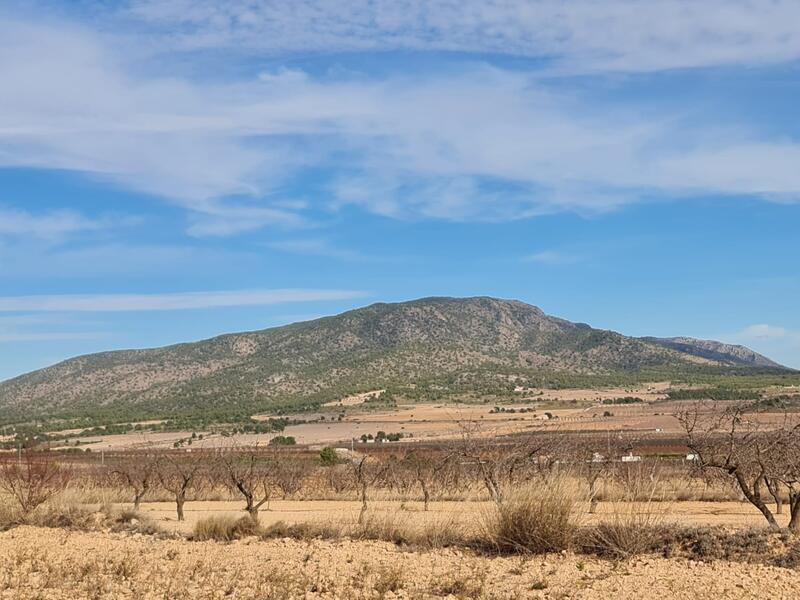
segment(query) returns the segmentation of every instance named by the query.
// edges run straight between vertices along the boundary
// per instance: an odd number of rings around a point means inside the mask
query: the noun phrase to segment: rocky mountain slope
[[[478,393],[513,387],[513,382],[531,373],[558,372],[597,374],[653,369],[689,369],[709,366],[776,365],[770,360],[744,348],[680,338],[666,340],[634,338],[545,315],[539,308],[517,301],[480,297],[463,299],[431,298],[395,304],[376,304],[330,317],[259,331],[224,335],[203,341],[154,349],[117,351],[78,357],[0,384],[0,421],[39,416],[94,414],[98,412],[127,418],[134,406],[139,416],[216,411],[224,412],[312,406],[345,394],[398,384],[406,386],[409,394],[419,389]]]
[[[689,337],[680,337],[664,338],[646,337],[641,339],[648,342],[653,343],[684,353],[727,364],[745,366],[768,367],[780,368],[781,365],[762,355],[742,345],[727,344],[711,340],[702,340]]]

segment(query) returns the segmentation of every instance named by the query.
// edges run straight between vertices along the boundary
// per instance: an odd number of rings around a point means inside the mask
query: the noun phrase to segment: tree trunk
[[[780,527],[771,511],[762,500],[761,495],[761,485],[763,478],[763,474],[756,478],[751,489],[744,475],[736,468],[733,473],[741,490],[749,502],[755,506],[763,515],[769,524],[770,530],[779,531]]]
[[[134,510],[139,512],[140,508],[141,500],[144,494],[144,492],[139,493],[137,492],[134,497]]]
[[[783,499],[780,493],[780,488],[778,482],[769,478],[766,478],[765,481],[766,486],[770,494],[773,498],[776,506],[776,514],[780,515],[783,514]]]
[[[362,482],[361,487],[361,499],[362,503],[359,515],[358,522],[359,526],[363,524],[364,519],[367,509],[367,486],[366,482]]]
[[[590,501],[589,514],[595,514],[598,505],[597,494],[597,477],[593,477],[590,482]]]
[[[800,532],[800,492],[790,493],[789,503],[790,507],[790,520],[788,528],[791,532],[796,533]]]
[[[250,517],[253,521],[254,523],[258,524],[259,522],[259,508],[254,506],[250,506],[246,509]]]
[[[182,495],[178,495],[176,498],[176,507],[177,517],[178,521],[185,521],[184,512],[185,497]]]
[[[429,506],[430,494],[426,483],[424,479],[420,479],[420,483],[423,493],[424,511],[428,512]]]

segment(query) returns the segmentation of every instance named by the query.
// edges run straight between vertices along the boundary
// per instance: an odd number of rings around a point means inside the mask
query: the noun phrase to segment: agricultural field
[[[506,407],[421,405],[361,413],[361,425],[418,423],[445,433],[422,440],[331,445],[256,445],[246,436],[201,438],[182,448],[168,447],[160,437],[133,448],[81,453],[41,449],[5,453],[0,460],[0,598],[523,598],[642,598],[642,589],[670,598],[749,598],[755,586],[768,598],[791,598],[800,593],[800,497],[794,473],[800,464],[791,434],[797,424],[793,413],[759,412],[750,404],[701,405],[665,400],[599,404],[624,414],[631,428],[593,428],[597,406],[559,410],[540,420],[540,409],[521,404]],[[663,428],[680,454],[652,452],[660,443],[640,434],[650,409],[672,405],[674,426]],[[764,461],[765,448],[782,448]]]

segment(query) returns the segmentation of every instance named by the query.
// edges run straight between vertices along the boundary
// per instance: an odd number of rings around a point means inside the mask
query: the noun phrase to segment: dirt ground
[[[653,435],[673,435],[679,431],[679,424],[675,418],[648,405],[607,405],[586,408],[536,409],[536,403],[526,404],[502,405],[517,412],[490,412],[494,406],[451,403],[402,405],[390,410],[348,414],[340,421],[328,416],[329,420],[289,426],[280,435],[293,436],[299,444],[317,445],[344,442],[381,431],[403,433],[406,441],[439,441],[458,438],[466,426],[484,436],[503,435],[527,431],[590,430],[596,431],[647,430]],[[175,441],[188,438],[192,432],[135,433],[78,438],[82,446],[97,452],[148,447],[170,448]],[[233,445],[267,444],[276,434],[240,434],[233,437],[205,434],[202,447],[223,447]],[[519,412],[523,408],[532,408],[533,412]],[[613,412],[613,416],[603,416],[606,411]]]
[[[787,599],[800,597],[800,572],[771,566],[722,562],[702,563],[688,560],[645,557],[621,563],[568,554],[528,557],[487,557],[452,549],[412,553],[389,543],[357,541],[244,540],[232,543],[196,542],[126,534],[82,533],[21,527],[0,534],[0,598],[12,600],[134,599],[138,600],[235,598],[239,600],[304,599],[357,599],[466,598],[507,599],[530,598],[602,600],[694,599],[703,600],[758,598]]]
[[[682,433],[680,424],[673,414],[686,407],[687,401],[665,401],[670,382],[660,382],[632,388],[580,389],[555,390],[518,388],[518,402],[498,405],[506,411],[493,412],[494,404],[432,403],[407,404],[384,410],[365,410],[362,405],[367,398],[380,394],[381,389],[346,397],[326,405],[332,411],[315,414],[287,415],[291,418],[310,420],[323,416],[325,420],[289,426],[280,435],[293,436],[299,444],[320,445],[343,443],[380,431],[404,434],[404,441],[443,441],[460,437],[465,426],[485,437],[533,431],[562,431],[633,432],[658,445],[659,438],[670,439]],[[82,447],[97,451],[113,451],[151,446],[169,449],[176,441],[189,439],[192,431],[177,432],[139,433],[78,438]],[[276,434],[242,434],[231,437],[204,433],[203,447],[224,447],[234,445],[268,444]],[[625,397],[641,398],[644,402],[631,404],[613,404],[614,400]],[[757,419],[779,422],[783,415],[764,413]],[[276,415],[253,415],[255,420],[265,420]],[[787,392],[793,388],[777,388],[769,393]]]
[[[708,525],[728,526],[734,528],[762,527],[766,524],[763,517],[750,503],[684,501],[680,502],[626,503],[600,502],[596,514],[592,515],[583,507],[581,520],[587,524],[611,518],[617,510],[633,510],[638,513],[647,513],[660,522],[695,526]],[[468,528],[478,528],[490,507],[489,503],[480,501],[432,502],[428,512],[424,512],[422,502],[374,501],[369,503],[371,513],[421,523],[436,521],[455,521]],[[287,523],[326,522],[355,523],[361,505],[358,501],[336,500],[322,501],[318,500],[300,501],[271,501],[269,510],[261,510],[260,519],[265,526],[282,521]],[[142,511],[166,531],[190,532],[198,520],[215,514],[226,514],[239,517],[243,515],[243,502],[213,501],[187,502],[185,507],[186,519],[183,523],[175,520],[175,504],[168,502],[152,502],[142,504]],[[782,526],[788,523],[788,515],[776,515]]]

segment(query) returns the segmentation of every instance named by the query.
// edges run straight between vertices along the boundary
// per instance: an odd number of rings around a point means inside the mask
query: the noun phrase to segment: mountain
[[[259,331],[223,335],[207,340],[154,349],[113,351],[79,357],[0,383],[0,422],[37,418],[105,415],[106,419],[178,415],[245,415],[257,410],[298,410],[360,391],[388,388],[405,397],[434,399],[452,394],[507,395],[516,383],[537,384],[540,374],[597,375],[670,369],[687,370],[709,367],[776,366],[773,362],[744,348],[680,338],[668,340],[634,338],[549,316],[536,307],[517,301],[479,297],[462,299],[430,298],[395,304],[378,303],[335,316]]]
[[[711,340],[703,340],[687,337],[658,338],[654,337],[643,337],[642,340],[684,353],[711,360],[733,365],[781,368],[781,365],[758,353],[744,346],[727,344]]]

